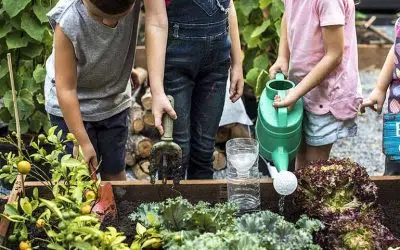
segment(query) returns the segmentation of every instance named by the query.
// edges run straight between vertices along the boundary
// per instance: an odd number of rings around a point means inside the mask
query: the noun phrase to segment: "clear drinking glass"
[[[258,168],[259,145],[257,140],[248,138],[236,138],[228,141],[226,145],[227,161],[227,178],[228,200],[235,203],[239,206],[241,213],[256,211],[260,209],[260,174]]]

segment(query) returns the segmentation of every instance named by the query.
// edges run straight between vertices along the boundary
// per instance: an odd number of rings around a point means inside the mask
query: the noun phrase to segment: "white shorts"
[[[304,114],[303,125],[303,129],[305,141],[307,145],[314,146],[322,146],[332,144],[336,142],[339,139],[356,136],[357,132],[357,125],[354,119],[344,121],[338,120],[330,113],[322,115],[318,115],[305,111]]]

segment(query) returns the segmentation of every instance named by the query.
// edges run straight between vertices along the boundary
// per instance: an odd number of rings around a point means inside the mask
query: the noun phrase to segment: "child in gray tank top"
[[[128,130],[127,123],[127,111],[130,106],[131,87],[129,81],[134,59],[136,40],[136,35],[134,31],[134,15],[132,11],[135,0],[121,0],[117,1],[97,0],[60,0],[57,4],[48,14],[49,19],[54,31],[53,51],[46,64],[47,74],[45,84],[45,106],[52,122],[66,134],[70,131],[75,135],[83,151],[87,163],[95,168],[101,159],[100,173],[103,180],[126,180],[124,157]],[[67,149],[71,154],[73,145],[67,144]]]

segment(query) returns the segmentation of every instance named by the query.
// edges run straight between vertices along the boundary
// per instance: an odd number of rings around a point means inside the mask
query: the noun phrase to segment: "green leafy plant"
[[[162,244],[163,249],[201,249],[257,250],[261,249],[286,250],[321,249],[313,243],[312,234],[320,230],[323,226],[321,222],[304,216],[295,224],[285,221],[283,217],[268,211],[244,215],[238,218],[234,218],[234,214],[238,211],[236,206],[230,203],[217,204],[213,206],[203,201],[193,205],[183,198],[179,197],[158,203],[141,204],[134,213],[130,214],[130,219],[138,222],[135,249],[158,249]],[[156,242],[155,247],[150,246],[152,242]],[[148,225],[146,229],[143,225]]]
[[[256,96],[259,97],[264,89],[266,81],[268,77],[265,70],[269,68],[276,59],[278,51],[281,20],[284,10],[283,2],[280,0],[235,0],[235,5],[237,12],[239,26],[242,45],[242,49],[244,54],[244,71],[246,75],[246,83],[250,85],[255,91]]]
[[[37,152],[29,156],[24,146],[22,149],[23,155],[19,157],[12,155],[8,155],[8,162],[13,163],[10,167],[15,168],[21,160],[32,162],[30,171],[27,175],[27,178],[37,179],[43,182],[50,192],[50,196],[46,199],[40,197],[37,188],[28,196],[21,195],[16,202],[5,206],[5,210],[2,216],[13,223],[13,227],[8,241],[23,244],[28,243],[33,248],[45,248],[58,250],[65,249],[86,249],[119,250],[130,249],[125,242],[126,237],[114,228],[109,226],[106,230],[100,230],[101,225],[99,217],[90,210],[95,205],[98,194],[99,182],[93,181],[90,176],[88,167],[83,159],[83,155],[73,158],[65,152],[65,143],[75,139],[70,135],[64,141],[61,137],[61,133],[56,131],[56,127],[51,127],[46,135],[40,134],[37,139],[32,140],[31,145]],[[42,171],[39,166],[46,166],[50,167],[51,177]],[[15,145],[15,138],[10,136],[1,139]],[[42,233],[38,235],[27,229],[35,227]],[[49,153],[44,149],[44,145],[50,145],[53,150]]]
[[[57,1],[55,0],[4,0],[0,2],[0,58],[6,58],[6,53],[11,53],[14,60],[13,65],[15,76],[17,95],[17,101],[20,114],[21,132],[26,133],[29,131],[38,133],[43,127],[46,131],[50,126],[44,107],[43,84],[46,76],[45,65],[45,61],[52,51],[52,31],[48,24],[48,20],[46,14]],[[9,75],[7,63],[7,59],[0,59],[0,97],[3,97],[4,106],[0,110],[0,119],[8,124],[11,131],[16,129]]]

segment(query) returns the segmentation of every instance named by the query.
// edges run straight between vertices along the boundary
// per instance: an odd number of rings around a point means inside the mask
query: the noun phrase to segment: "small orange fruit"
[[[25,175],[29,173],[31,169],[31,164],[27,161],[20,161],[19,163],[18,161],[17,168],[19,172],[20,173]]]
[[[85,215],[88,214],[90,214],[91,210],[91,206],[89,205],[85,205],[81,207],[81,213]]]
[[[30,249],[30,242],[21,241],[19,245],[19,249],[22,250],[26,250]]]

